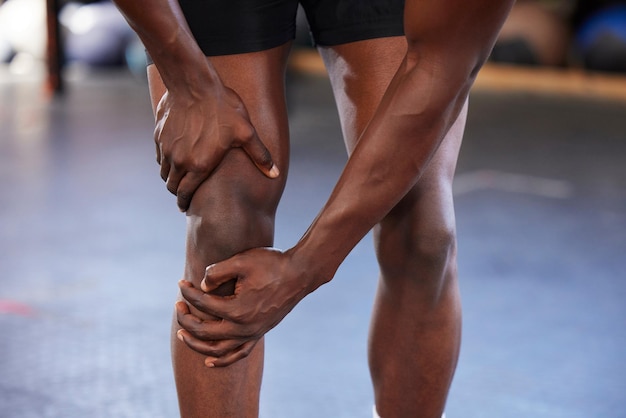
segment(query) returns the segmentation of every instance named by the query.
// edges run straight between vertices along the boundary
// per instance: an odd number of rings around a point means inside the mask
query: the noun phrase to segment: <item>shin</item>
[[[457,278],[455,221],[452,194],[452,181],[466,116],[464,111],[447,136],[419,182],[375,229],[375,241],[381,272],[370,332],[369,352],[370,368],[374,385],[377,408],[382,417],[409,417],[432,418],[441,417],[458,358],[461,335],[461,309]]]

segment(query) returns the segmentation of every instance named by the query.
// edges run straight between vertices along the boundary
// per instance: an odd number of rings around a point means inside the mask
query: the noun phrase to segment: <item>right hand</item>
[[[177,204],[181,211],[186,211],[189,207],[193,194],[203,181],[207,179],[231,148],[242,148],[262,173],[271,179],[280,175],[270,153],[258,136],[249,119],[248,113],[240,97],[231,89],[221,85],[211,97],[191,97],[187,94],[179,95],[166,91],[158,104],[156,112],[156,126],[154,134],[157,161],[161,167],[160,174],[170,192],[177,196]]]
[[[254,248],[207,267],[204,278],[199,289],[183,279],[179,283],[179,289],[184,300],[177,303],[176,308],[178,322],[182,329],[177,332],[179,338],[192,349],[206,356],[205,364],[210,367],[223,367],[228,366],[248,356],[261,337],[278,324],[302,299],[316,288],[316,280],[320,278],[311,275],[312,269],[298,261],[290,251],[284,252],[271,248]],[[233,295],[220,295],[213,292],[235,279]],[[203,320],[191,313],[190,306],[208,316],[209,320]]]

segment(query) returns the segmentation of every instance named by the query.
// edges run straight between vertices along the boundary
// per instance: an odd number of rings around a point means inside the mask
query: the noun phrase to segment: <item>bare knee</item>
[[[414,281],[424,284],[431,283],[439,285],[449,271],[454,270],[456,259],[456,229],[451,197],[438,193],[418,200],[410,196],[398,205],[377,227],[375,236],[377,255],[383,277],[389,280],[400,279]]]
[[[246,200],[234,199],[219,199],[208,204],[197,214],[187,215],[187,250],[195,257],[199,257],[211,263],[231,256],[237,253],[254,247],[271,246],[273,241],[274,219],[274,213],[263,210]]]
[[[427,226],[423,228],[416,228],[411,221],[404,221],[391,225],[383,223],[379,228],[377,243],[377,254],[382,273],[389,277],[410,275],[414,273],[429,271],[441,271],[453,256],[456,248],[456,236],[454,226],[442,225]]]
[[[244,156],[241,164],[235,165],[236,169],[216,173],[196,191],[187,214],[187,272],[197,278],[209,264],[222,260],[242,251],[256,247],[271,246],[273,242],[275,213],[284,185],[284,179],[266,179]]]

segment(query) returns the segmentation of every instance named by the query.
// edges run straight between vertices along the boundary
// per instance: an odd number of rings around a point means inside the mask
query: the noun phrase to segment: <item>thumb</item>
[[[203,292],[208,293],[215,294],[219,296],[226,296],[234,294],[235,283],[237,279],[238,275],[230,266],[227,260],[208,266],[205,271],[205,275],[200,285]]]

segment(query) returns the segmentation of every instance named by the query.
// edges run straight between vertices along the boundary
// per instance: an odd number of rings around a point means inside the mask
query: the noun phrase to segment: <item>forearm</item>
[[[197,44],[187,24],[177,0],[113,0],[130,25],[140,38],[158,69],[162,79],[168,90],[174,90],[193,94],[195,89],[199,89],[210,85],[212,81],[219,81],[218,77]]]
[[[409,68],[405,61],[395,77],[376,114],[361,137],[325,206],[298,244],[291,251],[296,258],[313,269],[314,288],[331,279],[339,265],[361,238],[395,206],[417,182],[445,135],[456,119],[466,100],[470,80],[465,81],[466,87],[451,87],[450,91],[460,91],[453,97],[441,98],[442,92],[433,92],[441,84],[440,76],[431,74],[423,69]]]
[[[310,273],[311,291],[331,278],[342,261],[363,236],[393,208],[417,182],[443,139],[463,108],[477,72],[487,57],[512,1],[484,0],[466,2],[442,1],[409,1],[405,13],[405,26],[409,48],[405,58],[389,87],[373,118],[362,135],[328,201],[314,222],[297,245],[289,251],[297,264]],[[431,23],[430,16],[439,16],[440,25]],[[418,21],[416,11],[427,17],[426,21]],[[416,3],[426,3],[418,10],[414,7]],[[479,19],[473,19],[472,13],[481,14]],[[446,7],[452,7],[453,12],[447,12]],[[501,7],[485,9],[496,4]]]

